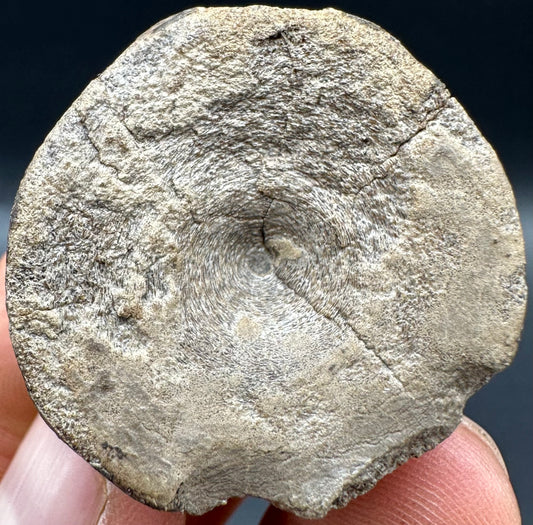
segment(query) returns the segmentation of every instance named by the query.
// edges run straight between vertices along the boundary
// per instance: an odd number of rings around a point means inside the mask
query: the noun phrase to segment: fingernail
[[[51,431],[40,417],[37,417],[24,438],[0,485],[0,515],[2,519],[2,525],[33,525],[37,524],[70,525],[95,525],[105,503],[105,492],[103,479],[93,468],[76,454]]]
[[[462,422],[463,426],[474,435],[488,447],[491,451],[494,457],[504,470],[508,478],[509,476],[505,462],[497,445],[494,441],[492,437],[479,425],[469,418],[463,415]]]

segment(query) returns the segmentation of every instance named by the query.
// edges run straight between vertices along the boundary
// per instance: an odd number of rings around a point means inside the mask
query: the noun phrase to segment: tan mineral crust
[[[31,395],[42,415],[59,436],[111,480],[139,500],[157,508],[201,514],[235,496],[255,495],[304,517],[319,517],[366,491],[400,463],[435,446],[456,428],[467,398],[513,359],[525,311],[524,244],[512,191],[495,153],[442,83],[386,32],[370,22],[333,9],[317,11],[252,6],[240,8],[196,8],[168,18],[139,37],[68,109],[37,152],[22,181],[12,214],[7,271],[7,298],[12,341]]]

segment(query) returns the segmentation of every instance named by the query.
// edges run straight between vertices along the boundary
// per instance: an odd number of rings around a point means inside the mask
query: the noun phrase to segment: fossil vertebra
[[[254,494],[305,517],[317,517],[366,491],[398,464],[435,446],[455,429],[467,398],[513,359],[525,309],[523,240],[512,192],[496,155],[443,84],[385,31],[366,21],[332,9],[313,11],[256,6],[241,8],[197,8],[169,18],[142,35],[88,87],[56,125],[29,166],[18,193],[9,236],[7,288],[12,341],[31,394],[40,412],[59,436],[120,487],[152,506],[201,514],[232,496]]]

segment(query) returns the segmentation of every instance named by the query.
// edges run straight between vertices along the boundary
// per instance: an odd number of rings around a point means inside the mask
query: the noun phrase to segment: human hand
[[[5,525],[212,525],[223,524],[241,501],[237,499],[200,517],[157,511],[135,501],[108,482],[87,463],[62,442],[55,435],[38,416],[25,388],[9,339],[4,286],[5,256],[0,261],[0,524]],[[351,502],[346,508],[332,511],[322,520],[305,520],[270,506],[261,525],[283,524],[288,525],[401,525],[516,525],[520,524],[519,510],[501,455],[491,438],[476,424],[465,418],[453,434],[433,450],[416,459],[411,460],[381,480],[373,490]]]

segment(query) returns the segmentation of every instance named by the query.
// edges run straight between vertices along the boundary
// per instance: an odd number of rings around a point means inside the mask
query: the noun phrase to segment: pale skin
[[[241,502],[235,499],[201,517],[156,511],[135,501],[117,489],[59,440],[39,417],[26,391],[9,339],[4,286],[5,256],[0,259],[0,520],[5,525],[159,525],[222,525]],[[502,457],[490,436],[472,421],[465,418],[454,433],[440,445],[420,458],[411,460],[381,480],[373,490],[351,502],[346,508],[332,511],[323,520],[305,520],[270,506],[260,525],[282,524],[365,525],[467,525],[515,525],[521,523],[518,506]]]

